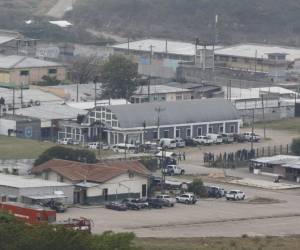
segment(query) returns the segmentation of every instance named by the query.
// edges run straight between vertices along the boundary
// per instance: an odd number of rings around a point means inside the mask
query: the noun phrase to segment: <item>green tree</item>
[[[43,81],[44,82],[42,82],[37,85],[44,86],[55,86],[60,84],[61,82],[62,81],[58,80],[56,76],[51,76],[45,75],[42,77]]]
[[[74,161],[90,163],[96,163],[97,161],[95,153],[89,150],[83,149],[77,149],[69,148],[61,146],[55,146],[48,149],[39,156],[36,160],[34,164],[36,166],[41,164],[52,159],[61,159]]]
[[[202,197],[206,197],[207,195],[207,193],[202,180],[199,177],[198,179],[194,179],[192,183],[190,185],[189,183],[188,190],[189,192],[193,192],[196,195]]]
[[[294,154],[300,156],[300,138],[295,138],[297,139],[293,139],[291,149],[293,153]]]
[[[102,87],[103,91],[102,96],[108,98],[106,97],[113,98],[124,98],[128,99],[133,93],[136,89],[136,81],[138,74],[137,65],[125,57],[120,55],[114,55],[109,57],[108,61],[103,64],[101,68],[101,78],[103,82]]]

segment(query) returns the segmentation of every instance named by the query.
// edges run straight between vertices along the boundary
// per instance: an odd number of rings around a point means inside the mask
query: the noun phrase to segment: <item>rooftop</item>
[[[299,59],[300,59],[300,48],[294,47],[288,47],[275,45],[259,44],[252,44],[248,43],[250,44],[239,44],[227,47],[216,49],[215,54],[218,55],[222,55],[239,57],[254,58],[262,58],[266,59],[268,58],[268,54],[286,54],[286,59],[289,61],[293,61]]]
[[[54,67],[63,66],[62,64],[54,62],[42,60],[30,57],[21,56],[15,55],[3,56],[5,55],[0,55],[0,68],[4,69],[21,68],[30,68],[49,67]]]
[[[180,55],[184,55],[191,56],[195,55],[195,44],[191,43],[184,42],[178,41],[165,40],[159,39],[144,39],[146,40],[142,40],[131,42],[129,44],[129,49],[131,50],[138,51],[151,52],[151,45],[152,47],[152,51],[155,53],[164,53]],[[123,43],[121,44],[113,45],[112,48],[127,50],[128,48],[128,43]],[[212,46],[208,46],[207,49],[212,49]],[[198,46],[199,49],[204,47]]]
[[[0,44],[3,44],[13,40],[17,38],[17,36],[8,35],[4,35],[0,34]]]
[[[17,121],[40,121],[37,118],[33,117],[26,116],[20,115],[5,114],[2,116],[0,116],[0,119],[8,120]]]
[[[49,187],[54,187],[71,186],[71,184],[69,184],[45,180],[29,177],[25,177],[12,175],[0,174],[0,186],[14,187],[17,188],[30,188]]]
[[[157,108],[161,108],[160,123],[162,125],[168,125],[181,124],[205,122],[221,121],[236,120],[240,119],[237,111],[230,101],[219,98],[213,98],[209,99],[200,99],[170,102],[148,103],[125,105],[108,106],[108,109],[112,111],[116,116],[119,122],[121,128],[140,128],[145,121],[147,126],[157,126],[157,119],[158,115]]]
[[[139,86],[135,92],[136,95],[147,95],[149,89],[149,94],[165,94],[169,93],[186,92],[190,92],[190,90],[182,88],[168,86],[166,85],[150,85],[149,87],[147,86]]]
[[[124,174],[130,171],[141,175],[148,176],[151,174],[142,164],[137,161],[116,161],[106,162],[95,164],[89,164],[71,161],[54,159],[32,168],[32,174],[39,174],[44,171],[48,171],[50,170],[58,173],[68,179],[75,182],[79,182],[86,181],[94,183],[102,183],[114,178],[122,174]]]
[[[300,161],[300,156],[284,155],[277,155],[269,157],[265,157],[257,158],[250,161],[252,161],[257,163],[268,164],[275,164],[273,165],[286,164],[290,162],[299,161]]]
[[[69,107],[85,110],[89,110],[94,108],[95,106],[95,102],[93,101],[90,101],[86,102],[70,102],[66,103]],[[117,105],[122,105],[129,104],[127,103],[129,102],[124,99],[112,99],[108,100],[97,100],[96,105],[99,106]]]

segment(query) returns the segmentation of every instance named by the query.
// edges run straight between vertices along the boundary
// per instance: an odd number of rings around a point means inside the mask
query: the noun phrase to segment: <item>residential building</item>
[[[33,203],[38,200],[57,199],[63,199],[68,205],[73,203],[74,186],[72,184],[53,181],[44,180],[27,176],[26,177],[13,175],[4,174],[0,174],[0,200],[15,201],[27,203]]]
[[[215,52],[215,64],[219,67],[223,67],[233,69],[237,69],[243,71],[249,71],[253,73],[253,74],[257,73],[266,72],[273,81],[279,81],[284,78],[286,74],[286,70],[293,68],[295,64],[299,61],[300,57],[300,48],[280,46],[275,45],[259,44],[239,44],[235,45],[217,49]]]
[[[163,85],[147,85],[149,86],[143,85],[145,86],[139,86],[130,99],[131,103],[157,102],[166,101],[190,100],[192,99],[192,91],[190,90],[178,87],[174,87]]]
[[[71,123],[67,122],[61,125],[60,137],[65,138],[84,138],[85,141],[93,141],[98,140],[99,131],[101,131],[101,140],[111,145],[122,143],[140,144],[146,141],[156,141],[161,138],[173,138],[180,137],[184,139],[191,138],[209,133],[239,133],[241,121],[237,111],[230,101],[219,98],[217,99],[213,98],[211,99],[189,100],[182,101],[120,105],[101,107],[97,107],[88,113],[81,124]]]
[[[87,204],[97,204],[109,201],[121,200],[125,198],[138,198],[147,197],[148,183],[148,178],[151,174],[142,164],[137,161],[117,161],[105,162],[94,164],[88,164],[63,160],[58,160],[54,159],[32,168],[32,173],[38,177],[47,180],[56,181],[73,184],[75,186],[74,195],[74,203]]]
[[[54,62],[42,60],[30,57],[23,56],[13,55],[8,56],[0,55],[0,83],[11,84],[18,86],[27,86],[30,84],[35,84],[43,81],[42,77],[47,76],[56,77],[57,79],[62,81],[66,79],[66,67],[62,64]]]

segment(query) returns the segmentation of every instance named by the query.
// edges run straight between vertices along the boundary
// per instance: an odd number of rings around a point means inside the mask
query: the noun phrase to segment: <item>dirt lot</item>
[[[66,213],[58,215],[58,219],[65,219],[71,217],[77,217],[84,216],[92,219],[94,222],[93,233],[100,233],[104,231],[111,230],[118,232],[131,231],[135,233],[139,237],[150,237],[167,238],[178,237],[235,236],[240,236],[246,234],[251,236],[280,235],[300,234],[300,190],[270,191],[259,189],[225,184],[221,186],[228,190],[240,188],[246,193],[247,197],[246,202],[233,202],[222,199],[211,199],[201,200],[195,205],[176,204],[175,208],[169,208],[135,211],[118,212],[99,207],[89,208],[70,208]],[[257,196],[271,198],[282,201],[275,204],[252,204],[247,202],[247,199],[251,199]]]

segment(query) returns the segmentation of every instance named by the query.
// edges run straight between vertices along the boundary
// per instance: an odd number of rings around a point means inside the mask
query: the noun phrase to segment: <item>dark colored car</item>
[[[164,206],[164,202],[160,199],[154,198],[148,198],[147,201],[149,205],[150,208],[155,208],[159,209],[157,208],[162,208]]]
[[[248,141],[247,140],[243,134],[234,134],[234,141],[241,143]]]
[[[50,201],[43,203],[40,204],[41,206],[48,207],[54,210],[58,213],[62,213],[66,211],[67,209],[66,207],[62,202],[58,201],[50,200]]]
[[[138,203],[137,203],[135,199],[131,199],[127,198],[129,199],[125,199],[122,201],[122,205],[123,203],[128,209],[133,210],[140,210],[142,208],[142,204]]]
[[[132,199],[132,202],[137,204],[141,207],[140,208],[144,209],[145,208],[149,208],[149,204],[146,199],[141,199],[137,198],[139,199]]]
[[[107,203],[105,207],[108,209],[110,209],[120,211],[125,211],[127,210],[127,206],[123,204],[116,202],[109,202],[111,203]]]

